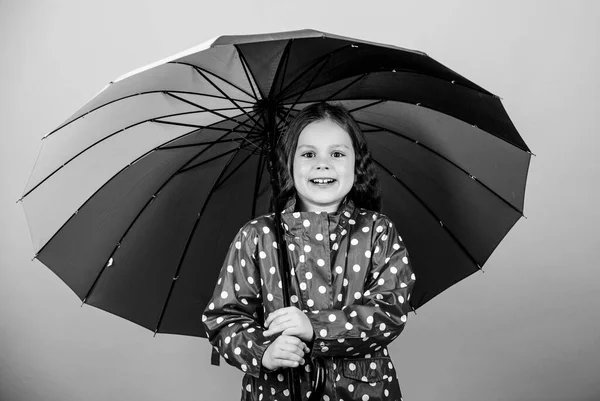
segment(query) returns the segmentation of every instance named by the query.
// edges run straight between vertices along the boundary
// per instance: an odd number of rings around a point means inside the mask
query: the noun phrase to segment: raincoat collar
[[[294,196],[286,204],[284,209],[281,213],[282,224],[284,229],[287,233],[295,236],[301,234],[308,234],[310,226],[306,228],[304,221],[314,222],[319,219],[324,218],[330,218],[337,220],[337,231],[342,231],[348,224],[348,220],[355,219],[358,212],[352,200],[346,197],[342,200],[337,211],[332,213],[320,212],[301,212],[296,209],[297,204],[297,200]]]

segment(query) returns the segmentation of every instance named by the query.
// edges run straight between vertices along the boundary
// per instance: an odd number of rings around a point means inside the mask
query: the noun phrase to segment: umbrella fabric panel
[[[381,72],[369,74],[363,77],[351,77],[303,92],[286,99],[286,104],[291,104],[301,96],[303,102],[317,101],[321,99],[336,100],[369,99],[380,100],[392,100],[405,103],[416,104],[444,113],[478,127],[524,150],[528,150],[526,145],[514,127],[499,99],[451,82],[408,72]]]
[[[479,265],[483,265],[496,246],[521,215],[496,195],[461,171],[422,147],[403,141],[394,141],[393,135],[386,133],[369,133],[371,150],[377,164],[385,167],[384,171],[380,171],[380,175],[395,175],[399,182],[394,187],[406,185],[416,198],[425,205],[434,218],[450,232]],[[388,200],[384,198],[384,207],[388,202],[402,202],[402,198],[393,197]],[[435,250],[435,244],[431,248]]]
[[[256,172],[259,167],[260,158],[256,155],[248,157],[247,152],[240,152],[224,172],[224,176],[235,170],[233,175],[213,192],[194,231],[179,273],[179,279],[173,283],[173,289],[158,331],[163,332],[206,337],[201,321],[201,316],[210,298],[229,245],[240,227],[257,215],[261,215],[267,212],[266,207],[269,203],[258,201],[258,210],[252,211]]]
[[[203,204],[227,160],[223,157],[194,169],[175,175],[150,204],[145,208],[121,243],[121,247],[114,252],[112,265],[104,269],[90,294],[87,303],[123,317],[149,329],[154,330],[156,326],[173,280],[176,276],[178,264],[184,253],[186,243]],[[216,151],[205,153],[206,158],[215,155]]]
[[[452,237],[414,196],[389,175],[382,172],[380,176],[383,197],[394,202],[385,202],[382,210],[396,225],[397,229],[406,245],[414,272],[418,279],[411,294],[410,303],[416,309],[450,286],[479,270],[476,265],[467,254],[460,249]]]
[[[404,143],[409,139],[415,141],[452,162],[484,184],[517,209],[523,211],[525,185],[528,166],[531,155],[510,144],[460,120],[427,108],[398,102],[383,102],[351,113],[359,121],[363,122],[366,129],[374,130],[378,127],[399,134],[396,140]],[[353,102],[344,102],[351,110],[355,108]],[[368,139],[376,134],[367,134]],[[408,136],[407,140],[400,136]],[[449,162],[448,168],[453,168]]]
[[[81,206],[108,180],[120,171],[125,166],[151,150],[167,141],[185,134],[191,130],[189,127],[174,126],[152,123],[146,123],[130,129],[120,135],[113,136],[88,149],[85,153],[85,157],[76,158],[52,175],[51,180],[46,181],[23,199],[33,241],[36,253]]]
[[[130,109],[125,105],[118,105],[126,110],[136,110],[135,104],[140,101],[140,94],[145,96],[165,92],[175,92],[199,94],[220,98],[225,98],[229,97],[241,102],[253,102],[254,99],[247,90],[243,91],[211,74],[202,75],[190,65],[171,63],[167,63],[131,76],[121,81],[112,83],[69,118],[60,128],[84,115],[112,103],[121,101],[133,97],[131,101],[134,106]],[[218,90],[214,84],[218,84]],[[210,103],[205,107],[211,107]]]
[[[197,108],[162,94],[153,94],[141,97],[125,99],[121,102],[108,105],[86,116],[45,137],[42,142],[42,149],[26,188],[29,191],[64,165],[68,166],[72,159],[85,153],[89,149],[113,136],[129,135],[131,129],[151,119],[165,115],[193,112],[199,110]],[[207,123],[211,123],[221,119],[220,117],[207,115]]]
[[[136,217],[152,199],[152,197],[167,180],[184,164],[198,153],[197,148],[186,148],[152,152],[126,168],[110,180],[73,215],[48,243],[42,248],[37,258],[56,274],[83,300],[87,295],[95,280],[107,264],[112,254]]]

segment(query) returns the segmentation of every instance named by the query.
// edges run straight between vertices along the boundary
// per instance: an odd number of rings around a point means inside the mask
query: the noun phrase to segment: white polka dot
[[[289,250],[294,251],[295,247],[295,245],[293,244],[289,244],[288,246]]]
[[[305,227],[309,227],[310,225],[310,221],[308,220],[304,220],[303,222],[303,226]]]
[[[406,315],[402,315],[404,316],[401,316],[401,320],[402,322],[406,322],[407,320],[407,319]]]
[[[407,257],[405,255],[402,259],[402,260],[404,264],[408,264],[409,262]]]
[[[321,352],[325,353],[329,351],[329,348],[327,346],[323,346],[322,348],[321,346]]]
[[[304,247],[304,251],[306,252],[310,252],[311,251],[311,247],[309,245],[305,245]]]
[[[365,394],[365,395],[362,396],[362,401],[367,401],[369,400],[369,396]]]
[[[241,349],[238,347],[236,347],[234,351],[234,352],[236,355],[240,355],[241,353]]]
[[[264,251],[260,251],[259,256],[261,259],[265,259],[267,255],[266,254]]]
[[[326,337],[327,335],[327,330],[325,329],[321,329],[319,333],[321,337]]]
[[[291,298],[291,302],[293,303],[297,303],[298,301],[298,297],[296,295],[292,295]]]
[[[292,214],[294,218],[299,218],[301,216],[299,212],[295,212],[293,213]]]
[[[314,306],[314,301],[312,299],[308,299],[307,301],[307,305],[310,307]]]
[[[272,294],[270,292],[268,295],[267,293],[267,298],[269,301],[273,301],[274,298]]]
[[[366,226],[362,228],[362,231],[365,233],[369,232],[370,228],[369,230],[369,227],[366,227]]]
[[[255,237],[253,240],[254,244],[256,245],[258,242],[258,237]]]
[[[353,266],[353,270],[356,272],[359,272],[361,268],[360,265],[356,264]]]
[[[276,241],[274,241],[273,244],[272,244],[275,249],[278,249],[278,246]]]
[[[301,282],[300,285],[300,289],[304,291],[305,290],[307,289],[307,284],[305,282]]]
[[[234,286],[235,291],[240,291],[240,287],[238,283],[235,283]]]
[[[365,256],[366,258],[370,258],[371,256],[371,251],[367,250],[366,252],[365,250]]]
[[[411,278],[412,280],[416,280],[415,274],[413,274],[415,273],[411,274]]]
[[[265,226],[265,227],[262,228],[263,232],[266,234],[267,234],[271,231],[270,230],[269,228]]]
[[[316,240],[318,241],[322,241],[324,237],[323,236],[321,233],[317,233],[315,237]]]
[[[241,242],[239,241],[238,240],[235,244],[235,246],[238,250],[241,249]]]
[[[385,323],[381,323],[379,327],[380,330],[383,331],[384,331],[386,327]]]
[[[325,395],[323,395],[323,401],[330,401],[330,400],[329,396]]]
[[[387,389],[385,389],[384,392],[385,397],[388,397],[389,395],[389,390]]]
[[[354,363],[350,363],[348,366],[351,371],[354,371],[356,369],[356,365]]]
[[[224,341],[225,341],[226,344],[229,344],[231,340],[231,337],[227,336]]]
[[[324,294],[326,291],[326,287],[322,286],[319,286],[318,291],[322,294]]]
[[[252,341],[248,341],[247,343],[247,347],[250,348],[251,348],[253,344]]]
[[[352,225],[356,224],[355,220],[351,219],[350,218],[348,222],[351,226]]]
[[[330,314],[328,317],[328,319],[330,322],[334,322],[336,320],[336,316],[334,314]]]
[[[351,245],[356,245],[358,244],[358,240],[355,238],[351,240]]]
[[[278,373],[277,378],[280,382],[283,382],[284,381],[284,377],[283,374],[279,374]]]
[[[360,292],[356,292],[354,295],[354,298],[357,299],[357,300],[361,298],[362,294]]]
[[[307,272],[305,275],[306,279],[308,280],[312,279],[312,274],[311,272]]]
[[[284,396],[287,396],[285,397],[289,396],[290,393],[288,389],[285,389],[283,392]]]
[[[397,274],[398,271],[396,267],[395,266],[391,266],[393,267],[390,267],[390,272],[393,274]]]
[[[305,261],[305,255],[300,255],[299,257],[299,261],[300,263],[304,263]]]
[[[219,324],[221,323],[225,320],[224,319],[223,317],[218,317],[216,321],[218,325]]]
[[[209,304],[209,310],[213,310],[215,306],[214,303],[211,302],[210,306]]]
[[[346,217],[350,217],[352,215],[347,211],[345,211],[344,214]]]
[[[344,235],[346,235],[347,231],[346,229],[343,229],[341,233],[342,237]]]
[[[343,285],[345,288],[348,284],[348,279],[346,278],[345,277],[343,281]]]
[[[372,324],[374,320],[373,317],[374,316],[369,316],[366,318],[366,322],[369,324]]]
[[[317,261],[317,265],[321,267],[322,267],[326,264],[325,263],[323,259],[318,259]]]
[[[348,386],[348,390],[351,392],[355,391],[354,390],[354,385],[350,384]]]
[[[242,364],[241,367],[242,371],[246,372],[247,370],[247,366],[244,364]]]
[[[281,280],[277,282],[279,283],[277,284],[279,288],[282,288],[282,284]]]
[[[334,243],[332,247],[332,250],[337,250],[339,246],[338,245],[337,243]]]
[[[381,233],[383,230],[384,229],[383,226],[377,226],[376,231],[379,233]]]
[[[219,278],[217,282],[218,285],[220,285],[222,281],[222,278]]]
[[[351,317],[355,317],[357,316],[357,312],[356,311],[352,311],[350,314]]]
[[[396,250],[400,249],[400,245],[396,243],[394,244],[392,245],[394,246],[392,246],[394,250]]]
[[[246,331],[249,333],[253,333],[255,330],[255,328],[253,327],[250,328]]]
[[[380,252],[380,248],[377,244],[374,251],[374,253],[378,253]]]
[[[227,271],[230,273],[233,273],[234,270],[232,265],[228,265],[227,267]]]
[[[406,288],[407,286],[407,284],[403,282],[400,283],[400,288]]]
[[[333,233],[331,234],[330,235],[330,240],[333,241],[336,239],[336,235],[337,234]]]
[[[255,283],[254,282],[254,281],[253,277],[248,277],[247,281],[251,284]]]
[[[246,263],[245,259],[241,259],[240,263],[242,267],[245,267]]]
[[[341,293],[339,293],[337,297],[337,299],[340,303],[341,302],[343,298]]]
[[[382,278],[381,277],[378,281],[378,285],[383,285],[385,282],[386,281]]]
[[[384,234],[383,236],[382,234],[382,238],[381,236],[382,241],[386,241],[388,239],[388,235]]]
[[[228,297],[228,293],[225,291],[224,290],[221,294],[221,298],[224,299],[226,299]]]
[[[244,298],[242,298],[241,301],[242,304],[247,305],[248,305],[248,301]]]
[[[347,322],[345,325],[345,328],[348,330],[352,330],[353,326],[351,323]]]
[[[269,270],[270,274],[275,274],[276,270],[276,269],[275,267],[271,267]]]
[[[256,224],[257,222],[257,220],[253,220],[252,222],[251,220],[251,224]]]
[[[393,365],[392,362],[388,362],[388,365],[389,369],[393,369]]]
[[[404,303],[404,301],[405,301],[403,296],[401,295],[398,296],[398,300],[400,303]]]

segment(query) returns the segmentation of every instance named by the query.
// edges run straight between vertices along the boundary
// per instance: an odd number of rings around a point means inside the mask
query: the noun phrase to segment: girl
[[[289,400],[290,392],[281,368],[295,368],[300,382],[301,398],[307,400],[312,391],[311,376],[316,358],[321,358],[326,377],[322,400],[402,400],[395,372],[386,346],[398,336],[404,327],[410,307],[408,300],[415,281],[406,249],[393,223],[381,213],[378,181],[365,139],[356,122],[343,107],[319,102],[303,109],[280,139],[278,148],[280,195],[273,205],[284,205],[281,212],[285,243],[283,250],[275,241],[274,214],[262,216],[244,225],[232,242],[212,298],[202,317],[210,341],[229,364],[243,370],[242,401]],[[290,267],[290,307],[284,308],[277,252],[287,251]]]

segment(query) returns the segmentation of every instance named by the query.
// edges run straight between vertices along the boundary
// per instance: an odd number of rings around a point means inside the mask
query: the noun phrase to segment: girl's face
[[[350,136],[346,131],[334,122],[328,119],[323,119],[307,125],[299,135],[298,142],[293,158],[293,176],[294,184],[300,203],[300,210],[318,212],[336,212],[343,198],[350,192],[354,182],[355,154]]]

